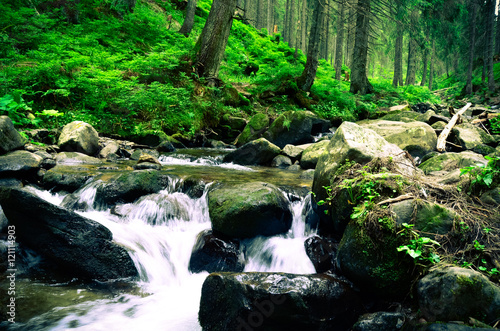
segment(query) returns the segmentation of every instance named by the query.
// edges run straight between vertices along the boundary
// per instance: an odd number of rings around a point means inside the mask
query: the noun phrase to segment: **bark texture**
[[[341,79],[343,59],[343,54],[344,32],[344,8],[345,8],[344,4],[344,0],[340,0],[338,7],[339,17],[338,15],[337,33],[336,44],[335,59],[335,63],[334,67],[336,72],[335,77],[336,81]]]
[[[185,19],[182,26],[179,31],[179,32],[187,37],[190,34],[194,24],[194,18],[197,4],[197,0],[188,0]]]
[[[357,7],[356,32],[355,35],[354,55],[351,71],[351,80],[350,93],[358,93],[365,94],[373,92],[373,88],[369,82],[367,76],[367,64],[370,17],[371,13],[371,5],[370,0],[359,0]]]

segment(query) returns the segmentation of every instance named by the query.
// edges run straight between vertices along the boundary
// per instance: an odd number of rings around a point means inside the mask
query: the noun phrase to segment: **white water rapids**
[[[159,193],[146,196],[134,203],[118,206],[120,213],[126,217],[115,216],[109,211],[91,211],[79,213],[100,223],[112,231],[114,240],[128,249],[140,274],[139,286],[144,294],[121,294],[114,298],[89,301],[69,307],[56,308],[29,321],[26,326],[31,330],[146,330],[201,330],[198,320],[198,312],[202,285],[208,273],[193,274],[189,272],[188,267],[191,252],[197,236],[202,230],[210,228],[206,188],[202,197],[195,200],[180,192],[174,192],[172,188],[167,188]],[[305,253],[304,240],[314,233],[307,228],[302,213],[306,199],[300,199],[290,203],[293,214],[292,228],[286,235],[264,238],[260,237],[241,242],[247,262],[244,271],[264,271],[298,273],[315,273],[314,267]],[[86,200],[91,207],[95,194],[95,187],[89,186],[86,190],[79,192],[80,200]],[[40,196],[53,203],[59,204],[63,197],[52,195],[45,191],[36,191]]]

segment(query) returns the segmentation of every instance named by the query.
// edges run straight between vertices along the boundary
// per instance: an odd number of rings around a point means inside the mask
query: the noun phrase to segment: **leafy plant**
[[[426,267],[430,264],[434,264],[440,262],[440,257],[435,250],[435,246],[441,246],[438,242],[430,238],[420,236],[419,233],[413,230],[414,224],[402,223],[402,230],[399,231],[398,234],[406,239],[407,243],[398,247],[397,250],[399,252],[404,252],[413,259],[416,265],[420,265]]]
[[[492,132],[496,134],[500,134],[500,116],[496,116],[498,117],[491,118],[489,121],[491,128]]]
[[[472,185],[477,185],[481,187],[491,187],[492,183],[500,177],[500,156],[494,156],[492,157],[488,156],[484,156],[488,161],[487,165],[480,164],[467,167],[460,169],[461,175],[468,174]]]

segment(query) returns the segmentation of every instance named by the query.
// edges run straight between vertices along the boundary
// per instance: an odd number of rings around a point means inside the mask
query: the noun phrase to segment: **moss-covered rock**
[[[224,157],[223,162],[231,162],[243,165],[269,165],[273,159],[281,153],[281,149],[277,146],[271,143],[264,138],[260,138],[246,144],[242,146],[236,150],[231,152]]]
[[[266,131],[269,126],[269,122],[270,122],[269,118],[266,114],[262,113],[258,113],[251,118],[241,133],[236,139],[234,143],[238,147],[243,145],[253,140],[260,138],[265,131]]]
[[[306,169],[314,169],[321,155],[326,152],[327,147],[331,141],[328,140],[323,140],[311,145],[304,150],[301,157],[300,162],[301,168]]]
[[[35,173],[40,167],[42,163],[43,159],[42,157],[33,153],[27,151],[21,150],[16,150],[18,151],[13,151],[1,156],[0,157],[0,176],[12,175],[16,176],[22,176],[28,173]]]
[[[338,249],[338,260],[343,273],[360,288],[384,297],[392,297],[405,296],[409,291],[413,277],[411,273],[412,266],[408,259],[398,252],[399,243],[397,239],[396,231],[385,229],[374,232],[367,229],[362,221],[352,220],[346,228]]]
[[[22,147],[27,142],[14,127],[12,121],[9,117],[5,116],[0,116],[0,155],[8,152]]]
[[[80,121],[74,121],[64,126],[58,141],[58,145],[62,150],[70,152],[77,152],[89,155],[95,155],[98,151],[100,147],[99,144],[99,137],[97,132],[90,124]]]
[[[423,170],[426,175],[434,171],[451,171],[462,168],[478,164],[482,164],[486,165],[487,161],[482,155],[475,153],[467,151],[468,152],[454,153],[450,152],[450,153],[439,154],[425,161],[419,165],[419,168]]]
[[[373,130],[383,137],[389,142],[395,144],[402,149],[407,151],[414,157],[421,157],[435,149],[437,142],[437,137],[435,131],[427,124],[423,122],[402,122],[382,120],[374,120],[372,121],[365,121],[359,125]]]
[[[429,321],[467,321],[471,317],[475,318],[488,324],[493,323],[497,320],[500,315],[500,288],[488,280],[485,276],[474,270],[456,267],[447,266],[445,267],[438,267],[431,272],[419,281],[417,288],[420,308],[423,316]]]
[[[263,136],[268,140],[281,148],[285,147],[288,144],[296,145],[310,143],[314,141],[313,136],[314,135],[327,130],[330,125],[329,121],[321,119],[316,115],[309,111],[287,111],[279,116],[271,125],[268,130]]]
[[[391,205],[391,209],[395,216],[395,219],[398,224],[406,223],[415,225],[415,229],[425,232],[427,234],[439,234],[443,235],[452,230],[454,224],[460,217],[457,213],[441,205],[423,200],[412,199],[395,203]]]
[[[250,238],[261,235],[264,236],[269,236],[287,232],[291,226],[292,218],[292,214],[288,204],[288,201],[280,190],[273,185],[261,182],[252,182],[248,183],[235,185],[225,185],[210,191],[208,195],[209,211],[213,229],[215,233],[220,233],[231,238]]]
[[[436,115],[434,111],[430,110],[423,114],[418,112],[404,110],[400,112],[391,112],[388,114],[380,118],[380,120],[394,121],[407,122],[419,121],[420,122],[428,122],[432,116]]]
[[[466,150],[473,150],[481,145],[486,145],[495,143],[495,140],[483,130],[469,123],[464,123],[454,127],[453,132],[456,140],[455,142],[459,145]]]

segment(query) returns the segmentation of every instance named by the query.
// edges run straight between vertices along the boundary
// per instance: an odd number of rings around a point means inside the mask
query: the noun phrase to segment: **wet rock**
[[[271,165],[273,167],[284,169],[285,169],[292,165],[292,162],[290,158],[286,156],[282,155],[278,155],[272,160]]]
[[[105,227],[96,222],[54,205],[22,189],[1,189],[0,194],[0,203],[10,223],[16,226],[16,233],[19,241],[25,244],[43,256],[58,264],[65,273],[73,277],[84,279],[106,280],[129,277],[136,277],[138,274],[133,262],[126,250],[113,242],[111,232]]]
[[[99,158],[107,159],[111,154],[113,154],[117,155],[118,152],[120,147],[118,143],[115,141],[110,141],[106,143],[106,145],[101,150],[99,153]]]
[[[32,173],[36,173],[40,167],[43,161],[42,157],[30,152],[21,150],[16,150],[0,156],[0,176],[8,176],[16,174],[23,176]]]
[[[300,275],[280,273],[213,273],[207,277],[203,285],[199,313],[199,320],[202,328],[207,331],[232,330],[348,330],[357,319],[360,309],[359,299],[346,283],[327,275]]]
[[[103,162],[102,161],[94,157],[89,156],[81,153],[75,152],[62,152],[57,154],[55,158],[57,166],[58,165],[72,165],[95,164],[100,164]]]
[[[158,170],[136,170],[134,171],[115,175],[102,185],[98,185],[95,197],[95,206],[99,206],[103,208],[110,207],[119,202],[132,202],[143,195],[156,193],[165,188],[166,188],[169,182],[169,176],[161,174]]]
[[[301,168],[306,169],[315,169],[317,163],[321,155],[326,152],[327,147],[330,142],[329,140],[323,140],[319,142],[311,145],[306,148],[303,152],[300,161]]]
[[[263,138],[261,138],[250,142],[242,146],[236,150],[228,154],[224,157],[223,162],[228,163],[233,162],[242,165],[269,165],[274,158],[275,157],[280,154],[281,150],[279,147],[271,143]]]
[[[189,263],[189,268],[190,272],[195,273],[206,271],[210,273],[215,272],[221,272],[225,271],[232,272],[239,272],[243,271],[245,263],[243,254],[239,251],[239,242],[234,240],[225,240],[214,235],[211,230],[205,230],[198,234],[195,244],[192,251]]]
[[[362,126],[375,131],[390,143],[396,144],[400,148],[409,152],[414,157],[421,157],[436,149],[437,137],[435,131],[428,124],[421,122],[412,122],[406,123],[402,122],[379,120],[374,120],[372,121],[363,121]]]
[[[294,160],[299,159],[302,154],[302,152],[310,145],[308,144],[301,145],[297,146],[288,144],[282,150],[283,155],[290,157],[290,159]]]
[[[493,329],[489,328],[484,328],[472,326],[470,326],[458,323],[446,323],[441,322],[437,323],[433,323],[423,326],[418,326],[420,327],[413,329],[416,331],[471,331],[490,331]]]
[[[59,191],[73,192],[77,190],[83,186],[88,181],[96,176],[96,172],[90,172],[86,169],[72,169],[69,171],[68,167],[64,166],[57,166],[47,171],[43,178],[42,183],[43,187],[48,190]]]
[[[488,324],[492,323],[497,320],[500,315],[500,288],[496,285],[488,280],[485,276],[474,270],[456,267],[447,266],[445,267],[437,267],[420,280],[417,287],[420,309],[424,318],[430,321],[467,321],[470,316]]]
[[[45,151],[36,151],[35,154],[43,158],[42,159],[41,167],[48,170],[56,166],[56,161],[54,156]]]
[[[269,118],[266,114],[262,113],[258,113],[251,118],[241,133],[236,139],[234,143],[238,148],[253,140],[261,138],[263,133],[265,132],[269,125]]]
[[[353,325],[352,331],[378,331],[382,330],[387,331],[394,331],[401,330],[404,324],[406,319],[404,314],[395,312],[375,312],[377,313],[366,314],[361,316],[359,320]]]
[[[205,190],[206,186],[206,184],[198,179],[189,177],[185,179],[182,183],[182,187],[181,189],[185,194],[194,199],[201,198]]]
[[[130,155],[130,159],[133,160],[139,161],[141,158],[142,157],[144,158],[148,156],[143,156],[144,154],[149,155],[155,158],[158,158],[159,156],[159,152],[155,150],[143,149],[137,149]]]
[[[176,150],[176,149],[173,144],[169,141],[163,141],[163,142],[159,144],[156,148],[157,151],[161,153],[166,153],[175,152]]]
[[[150,146],[151,148],[155,148],[157,147],[165,141],[171,141],[171,139],[167,134],[162,131],[154,130],[147,130],[131,137],[131,140],[139,144],[144,145]]]
[[[271,142],[281,148],[285,147],[287,144],[296,145],[311,143],[314,141],[313,135],[326,131],[331,125],[329,121],[321,119],[316,115],[309,111],[287,111],[281,115],[272,123],[267,132],[262,136]]]
[[[99,151],[99,137],[97,132],[90,124],[80,121],[74,121],[64,126],[58,141],[58,145],[62,150],[70,152],[77,152],[93,156]]]
[[[12,121],[9,117],[5,116],[0,116],[0,155],[19,148],[23,147],[26,141],[14,127]]]
[[[313,264],[317,273],[332,272],[338,274],[339,271],[337,265],[337,245],[332,239],[328,238],[323,238],[318,236],[314,236],[307,239],[304,243],[306,253]]]
[[[419,168],[423,170],[426,175],[434,171],[451,171],[462,168],[478,164],[482,164],[486,165],[487,161],[482,155],[467,151],[468,152],[454,153],[450,152],[448,153],[438,154],[431,158],[426,160],[419,165]]]
[[[216,188],[208,193],[208,200],[210,217],[212,222],[212,228],[215,233],[220,233],[231,238],[250,238],[261,235],[264,236],[269,236],[287,232],[291,226],[292,218],[292,214],[287,200],[281,191],[275,185],[259,182],[252,182],[248,183],[231,185],[224,185]]]
[[[161,165],[156,163],[146,162],[135,164],[133,168],[136,170],[161,170]]]

